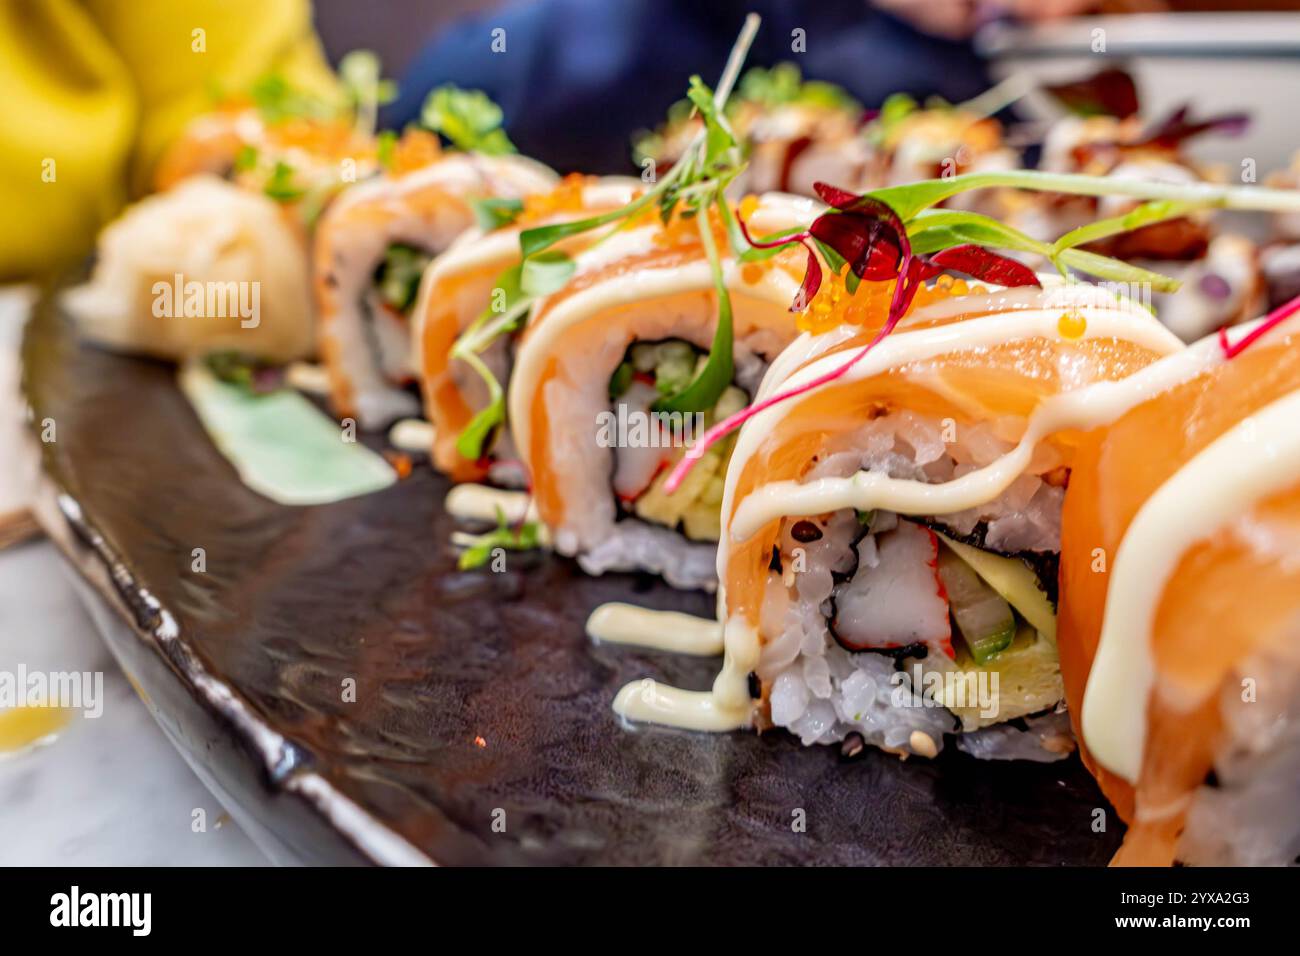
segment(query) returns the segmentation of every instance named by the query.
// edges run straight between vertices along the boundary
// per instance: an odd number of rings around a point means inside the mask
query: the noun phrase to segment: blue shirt
[[[820,0],[812,4],[782,0],[532,0],[459,21],[429,42],[415,59],[401,82],[401,97],[386,109],[380,121],[397,129],[416,119],[428,91],[445,82],[484,90],[504,108],[508,133],[520,150],[563,172],[624,173],[633,171],[629,146],[634,132],[660,124],[670,104],[684,96],[689,77],[696,72],[715,85],[747,12],[759,12],[764,19],[746,66],[794,61],[808,78],[837,82],[870,108],[892,92],[905,91],[920,98],[936,94],[955,102],[977,95],[989,85],[984,65],[968,45],[930,37],[858,0]],[[492,51],[493,30],[503,29],[504,52]],[[805,52],[793,53],[794,30],[802,30]]]

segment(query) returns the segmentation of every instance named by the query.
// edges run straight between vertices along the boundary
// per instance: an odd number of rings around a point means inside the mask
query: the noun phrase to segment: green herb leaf
[[[490,404],[476,414],[458,437],[456,447],[458,454],[470,461],[478,461],[484,456],[492,434],[505,420],[505,404],[503,396],[497,395]]]
[[[1181,286],[1181,282],[1171,277],[1135,266],[1129,263],[1080,249],[1069,249],[1060,253],[1059,260],[1073,269],[1101,279],[1118,282],[1148,284],[1156,291],[1167,292],[1177,291]]]
[[[1172,200],[1161,200],[1146,203],[1122,215],[1100,220],[1076,229],[1058,239],[1052,246],[1054,256],[1062,251],[1115,235],[1136,230],[1155,223],[1184,216],[1194,208],[1193,204]]]
[[[878,146],[885,142],[899,123],[921,108],[913,97],[905,93],[895,93],[886,98],[876,116],[867,127],[866,135],[871,142]]]
[[[505,419],[505,403],[504,390],[495,376],[478,354],[500,335],[514,330],[525,320],[533,300],[522,291],[522,265],[517,265],[502,273],[492,291],[489,305],[457,340],[451,350],[452,356],[468,363],[483,380],[489,391],[489,404],[475,415],[457,438],[456,447],[459,454],[468,460],[477,461],[485,455],[492,436]]]
[[[246,172],[251,170],[256,167],[258,160],[258,151],[253,145],[245,144],[239,150],[236,155],[234,162],[234,169],[239,172]]]
[[[735,137],[720,116],[714,100],[715,93],[697,76],[691,76],[688,97],[695,106],[704,122],[706,131],[705,146],[702,168],[703,172],[714,171],[722,164],[735,159],[731,154],[737,144]]]
[[[286,162],[279,160],[275,164],[271,174],[264,187],[265,194],[278,202],[286,203],[295,201],[303,196],[305,191],[293,183],[294,169]]]
[[[739,82],[733,103],[752,102],[768,109],[791,104],[800,104],[839,109],[854,113],[861,112],[862,106],[839,86],[821,81],[803,81],[799,66],[791,62],[781,62],[769,69],[757,66],[749,69]]]
[[[689,384],[676,394],[659,399],[652,405],[655,411],[692,413],[706,411],[714,407],[722,394],[731,383],[734,375],[732,303],[726,286],[718,253],[707,215],[700,215],[699,230],[711,267],[715,291],[718,299],[718,317],[708,357],[703,367]]]
[[[552,250],[531,256],[523,261],[520,286],[523,293],[533,298],[548,295],[564,286],[576,269],[576,264],[572,258],[563,252]]]
[[[423,250],[407,245],[395,243],[387,248],[384,259],[376,271],[376,283],[380,296],[387,304],[404,313],[414,304],[424,270],[431,258]]]
[[[515,148],[502,129],[503,113],[499,106],[480,90],[466,90],[449,84],[437,88],[429,94],[422,109],[421,120],[424,126],[441,134],[456,147],[464,151],[474,151],[488,155],[503,155],[515,152]]]
[[[339,78],[353,108],[359,110],[373,106],[385,105],[396,100],[397,88],[394,82],[383,78],[379,57],[373,51],[360,49],[351,51],[343,56],[339,63]]]
[[[607,213],[585,219],[537,227],[523,231],[520,236],[521,252],[523,257],[527,258],[539,253],[560,241],[571,236],[581,234],[604,225],[625,219],[644,208],[657,198],[656,192],[651,191],[626,206]]]
[[[498,525],[493,531],[475,537],[472,544],[459,556],[458,565],[459,570],[472,570],[483,566],[490,560],[493,551],[498,548],[517,551],[533,550],[541,546],[541,528],[537,522],[525,522],[516,527],[511,527],[506,520],[503,510],[497,508]]]
[[[631,385],[634,377],[634,366],[629,362],[625,361],[620,364],[611,377],[609,385],[610,400],[614,400],[624,394]]]
[[[523,211],[524,204],[522,199],[486,197],[488,198],[470,198],[470,204],[475,214],[477,225],[482,229],[490,232],[513,223]]]
[[[960,210],[925,211],[906,225],[914,253],[925,254],[967,243],[988,247],[1037,253],[1050,258],[1052,251],[1050,244],[1038,241],[1018,230],[986,215]]]
[[[394,162],[398,136],[394,130],[384,130],[377,135],[376,140],[377,159],[381,167],[387,170],[392,168]]]
[[[1201,208],[1217,207],[1267,211],[1300,211],[1300,192],[1262,188],[1255,186],[1227,186],[1209,183],[1175,184],[1030,170],[1009,170],[962,174],[948,179],[930,180],[879,189],[866,194],[890,205],[905,222],[920,212],[954,195],[982,188],[1005,187],[1079,195],[1101,196],[1105,195],[1124,196],[1147,200],[1169,199],[1190,202]]]
[[[264,121],[272,124],[296,117],[322,119],[336,116],[339,109],[320,98],[297,89],[278,73],[268,73],[256,80],[249,89],[249,95]]]

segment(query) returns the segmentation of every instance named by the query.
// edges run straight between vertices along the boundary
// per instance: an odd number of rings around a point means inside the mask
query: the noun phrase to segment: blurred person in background
[[[401,97],[385,112],[385,121],[398,126],[417,118],[426,92],[444,82],[485,89],[504,109],[512,139],[521,149],[562,171],[628,172],[629,142],[635,130],[656,126],[671,103],[683,97],[690,74],[715,83],[747,12],[761,13],[764,21],[746,63],[754,67],[794,60],[807,78],[834,82],[871,107],[893,92],[906,91],[922,98],[934,94],[953,102],[972,98],[990,85],[985,65],[970,47],[969,36],[981,25],[999,17],[1052,18],[1078,13],[1093,5],[1091,0],[875,0],[820,0],[816,3],[775,0],[535,0],[510,4],[454,22],[420,51],[400,81]]]
[[[635,131],[655,126],[695,72],[714,83],[746,13],[760,12],[765,22],[747,62],[764,66],[793,59],[806,77],[836,82],[870,107],[897,91],[961,102],[989,87],[985,68],[968,41],[980,25],[1002,18],[1036,21],[1090,12],[1214,7],[1214,2],[1173,3],[1162,0],[656,0],[450,0],[431,6],[424,0],[387,0],[379,4],[317,0],[315,18],[309,0],[0,0],[0,87],[6,92],[5,121],[0,127],[0,282],[50,273],[86,256],[99,228],[146,188],[158,156],[191,118],[213,108],[216,93],[241,91],[266,74],[276,72],[299,89],[328,97],[338,92],[314,29],[318,27],[333,61],[353,46],[372,46],[393,72],[411,55],[416,36],[430,36],[403,73],[400,98],[384,111],[381,122],[396,129],[418,119],[426,93],[445,82],[484,90],[503,106],[511,137],[521,150],[563,171],[630,172],[629,141]],[[1292,5],[1289,0],[1245,4],[1266,9]],[[493,51],[494,30],[502,30],[503,51]]]

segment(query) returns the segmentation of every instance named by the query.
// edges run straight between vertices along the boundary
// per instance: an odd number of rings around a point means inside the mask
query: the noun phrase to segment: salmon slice
[[[1219,691],[1241,680],[1240,668],[1288,637],[1300,606],[1300,569],[1253,544],[1261,538],[1286,541],[1300,536],[1300,485],[1257,502],[1234,526],[1250,533],[1214,528],[1181,556],[1157,601],[1152,633],[1130,635],[1151,647],[1157,678],[1147,705],[1148,733],[1136,787],[1097,763],[1080,731],[1083,697],[1101,633],[1110,579],[1110,564],[1136,514],[1154,493],[1203,449],[1254,412],[1300,388],[1300,353],[1290,336],[1256,346],[1127,413],[1112,425],[1081,436],[1062,518],[1061,595],[1058,624],[1062,676],[1083,759],[1130,830],[1115,863],[1126,865],[1171,865],[1192,793],[1206,779],[1224,735]]]
[[[477,378],[473,370],[451,357],[452,346],[463,331],[492,305],[493,292],[502,274],[519,263],[519,234],[526,229],[589,217],[617,208],[633,199],[637,191],[620,180],[573,174],[561,181],[553,191],[526,197],[523,212],[513,224],[488,233],[472,232],[457,246],[457,260],[446,257],[430,266],[412,317],[426,416],[434,426],[435,440],[432,455],[435,466],[458,482],[480,480],[487,475],[487,461],[469,461],[457,451],[456,441],[478,411],[463,384]],[[601,235],[593,231],[559,244],[557,248],[573,256]]]
[[[904,409],[938,421],[950,418],[955,428],[977,422],[1000,422],[1003,439],[1013,442],[1021,438],[1027,418],[1046,398],[1099,381],[1118,381],[1161,357],[1155,350],[1124,339],[1103,338],[1068,341],[1053,337],[1054,317],[1040,335],[987,348],[954,350],[917,362],[912,362],[860,380],[841,379],[787,403],[780,419],[754,455],[733,464],[731,509],[724,526],[747,496],[763,485],[784,480],[800,480],[822,456],[840,449],[865,421]],[[779,532],[779,521],[773,521],[746,541],[733,545],[729,552],[726,585],[729,614],[742,613],[753,623],[759,620],[770,554]],[[1079,435],[1067,430],[1049,436],[1036,452],[1029,471],[1040,475],[1071,464]],[[867,330],[838,349],[845,352],[870,340],[871,331]],[[973,321],[972,317],[956,316],[939,324]],[[915,327],[895,331],[897,337],[912,335]]]
[[[418,377],[413,345],[401,360],[402,374],[396,375],[376,359],[363,305],[376,269],[392,243],[409,245],[430,254],[438,254],[475,223],[472,198],[516,198],[550,189],[554,181],[550,171],[517,156],[492,157],[450,152],[429,155],[427,164],[409,170],[402,166],[350,189],[327,209],[316,230],[312,272],[322,351],[330,381],[332,407],[340,417],[356,417],[364,428],[376,427],[401,414],[415,413],[417,404],[402,390],[408,379]],[[411,331],[407,325],[402,338],[404,346]]]

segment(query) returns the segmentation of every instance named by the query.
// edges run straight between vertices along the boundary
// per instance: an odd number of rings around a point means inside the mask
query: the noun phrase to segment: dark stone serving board
[[[717,662],[593,644],[584,634],[584,619],[598,603],[616,598],[707,615],[713,601],[635,576],[584,577],[570,561],[547,554],[510,555],[506,573],[459,573],[449,539],[453,524],[441,507],[447,483],[424,465],[392,489],[330,506],[279,507],[244,487],[205,435],[166,364],[112,354],[83,344],[52,298],[38,308],[24,342],[25,391],[36,421],[55,420],[57,441],[42,446],[48,505],[42,515],[82,573],[130,622],[103,627],[112,648],[168,735],[248,830],[280,860],[306,862],[436,862],[446,864],[1105,864],[1119,843],[1119,828],[1093,833],[1093,810],[1107,805],[1076,758],[1058,764],[980,763],[949,748],[936,761],[900,760],[876,751],[846,762],[835,748],[802,748],[786,733],[708,735],[623,725],[609,706],[621,684],[647,674],[689,687],[707,687]],[[207,573],[190,571],[195,547],[206,549]],[[356,679],[357,702],[343,702],[344,678]]]

